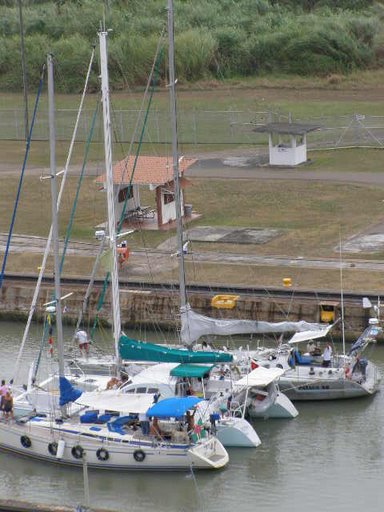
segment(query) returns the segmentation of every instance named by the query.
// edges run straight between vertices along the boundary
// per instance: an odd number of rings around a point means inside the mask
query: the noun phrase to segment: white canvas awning
[[[152,404],[153,406],[153,395],[149,394],[132,394],[122,393],[117,390],[109,390],[111,391],[91,392],[85,392],[77,399],[75,403],[103,411],[113,411],[125,414],[134,413],[132,414],[145,413]]]
[[[234,387],[239,387],[237,388],[246,387],[264,387],[268,385],[275,380],[279,378],[286,370],[279,368],[265,368],[260,366],[252,371],[247,375],[234,383]]]
[[[319,338],[324,337],[325,337],[335,324],[330,324],[332,325],[327,326],[323,329],[322,329],[315,331],[307,331],[299,332],[295,333],[293,337],[289,340],[288,344],[294,344]]]

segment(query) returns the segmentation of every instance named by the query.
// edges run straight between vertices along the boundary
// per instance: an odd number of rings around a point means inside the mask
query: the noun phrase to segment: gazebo
[[[307,161],[307,148],[306,139],[307,133],[320,129],[320,125],[297,123],[277,123],[271,123],[257,127],[252,131],[260,133],[269,133],[269,164],[275,166],[295,166]]]
[[[142,222],[148,219],[157,219],[157,227],[161,228],[176,219],[176,212],[174,188],[172,157],[139,156],[135,165],[136,157],[131,156],[113,165],[113,174],[114,194],[116,198],[115,209],[116,218],[119,219],[123,210],[124,205],[126,201],[125,217],[127,221]],[[197,160],[180,157],[179,164],[181,207],[184,216],[191,213],[184,204],[184,197],[183,190],[190,182],[182,175]],[[146,186],[155,192],[156,210],[140,203],[140,186]],[[96,182],[105,186],[106,175],[97,177]]]

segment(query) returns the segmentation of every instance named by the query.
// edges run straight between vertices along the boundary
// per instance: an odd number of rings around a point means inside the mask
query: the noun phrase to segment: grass
[[[382,223],[384,191],[377,186],[282,180],[193,180],[193,186],[186,189],[186,201],[204,215],[192,225],[280,228],[283,234],[264,245],[246,245],[193,243],[194,252],[211,251],[311,257],[336,257],[340,234],[343,240],[366,230],[369,226]],[[232,109],[259,110],[266,107],[305,116],[350,114],[356,111],[384,116],[384,105],[374,100],[382,91],[381,81],[384,72],[363,72],[357,89],[352,75],[335,84],[327,84],[326,79],[315,82],[311,79],[278,77],[243,80],[226,86],[211,84],[211,90],[199,90],[197,86],[179,91],[179,109],[226,110]],[[337,271],[309,270],[248,266],[197,264],[189,262],[187,268],[189,282],[244,284],[253,283],[258,286],[280,286],[284,277],[291,277],[295,287],[338,289],[339,276]],[[30,158],[16,221],[14,233],[47,236],[50,220],[50,193],[48,180],[40,181],[40,168],[44,173],[49,165],[48,142],[34,142],[31,146]],[[93,177],[103,172],[103,149],[101,143],[93,143],[90,149],[88,174],[81,192],[71,239],[93,240],[94,226],[106,220],[105,195],[97,191]],[[336,172],[381,172],[384,166],[384,151],[360,148],[352,150],[322,151],[309,151],[310,164],[299,168],[300,172],[314,171],[322,174]],[[18,179],[17,173],[7,173],[7,166],[18,169],[22,163],[24,143],[16,141],[1,141],[0,190],[0,232],[8,231]],[[344,275],[345,289],[381,292],[383,283],[379,273],[350,269]],[[10,255],[6,271],[35,272],[41,261],[41,256],[27,253]],[[175,233],[137,232],[130,239],[131,248],[153,248]],[[70,176],[64,197],[59,230],[63,236],[71,208],[78,178]],[[63,273],[80,275],[90,273],[91,259],[69,256]],[[138,108],[142,93],[122,94],[115,95],[114,108]],[[21,95],[3,94],[0,98],[0,108],[21,106]],[[79,97],[59,95],[56,101],[57,108],[75,108]],[[69,142],[58,141],[57,148],[58,169],[64,165]],[[169,152],[169,147],[146,143],[142,154],[161,154]],[[73,165],[82,164],[84,147],[79,142],[75,147]],[[168,97],[165,91],[155,98],[155,108],[167,109]],[[142,204],[154,205],[154,194],[144,188],[141,194]],[[155,274],[157,280],[178,280],[176,271]],[[125,146],[114,144],[114,160],[124,157]],[[361,254],[356,257],[376,260],[383,259],[383,253]],[[202,152],[201,146],[181,146],[182,153]],[[223,145],[213,143],[203,148],[207,151],[223,151]],[[94,96],[87,100],[90,109],[96,100]],[[128,266],[126,275],[134,279]],[[224,152],[233,147],[226,145]]]
[[[49,180],[40,181],[39,176],[27,176],[24,181],[14,228],[14,233],[47,237],[49,230],[51,215]],[[85,178],[84,183],[79,196],[78,207],[74,221],[73,239],[79,239],[88,240],[93,238],[94,227],[105,220],[105,213],[104,194],[97,191],[93,178]],[[0,179],[0,232],[8,232],[18,181],[18,176],[8,175]],[[67,188],[63,198],[60,219],[60,232],[63,237],[70,214],[78,178],[69,177],[67,181]]]
[[[366,229],[372,224],[381,222],[383,218],[383,192],[380,188],[367,186],[318,182],[307,182],[240,180],[194,180],[194,186],[187,188],[187,201],[192,203],[195,209],[203,213],[203,217],[193,223],[193,227],[197,225],[277,228],[283,231],[281,235],[265,245],[247,245],[200,243],[193,243],[193,252],[212,251],[266,255],[284,255],[290,257],[323,257],[336,258],[340,232],[343,240]],[[187,264],[187,280],[191,283],[195,282],[266,286],[280,286],[284,277],[291,277],[296,287],[301,288],[327,289],[338,288],[339,276],[338,271],[264,267],[252,265],[239,265],[196,263],[192,261]],[[48,180],[42,182],[36,177],[26,177],[14,233],[47,236],[50,214]],[[98,192],[92,178],[86,178],[79,202],[72,239],[92,240],[94,226],[105,219],[104,194]],[[383,284],[379,272],[364,272],[352,269],[345,272],[344,281],[345,289],[380,291]],[[7,232],[17,179],[14,175],[0,178],[0,231]],[[7,271],[36,272],[42,256],[26,253],[9,255]],[[174,236],[174,232],[165,233],[142,231],[134,234],[128,243],[132,249],[153,248],[170,236]],[[89,275],[92,265],[92,259],[69,256],[63,269],[66,275]],[[165,272],[153,271],[146,276],[134,274],[135,261],[133,257],[123,277],[146,280],[166,280],[177,281],[177,270]],[[71,202],[76,184],[76,177],[71,177],[68,181],[60,222],[62,235],[71,209]],[[148,203],[153,194],[146,190],[142,199]],[[381,259],[383,254],[370,255],[372,259]]]
[[[256,252],[262,255],[271,254],[334,257],[340,231],[344,239],[366,229],[369,225],[380,223],[383,218],[383,192],[380,188],[353,184],[338,184],[322,182],[307,182],[256,180],[193,180],[193,185],[186,190],[186,201],[193,204],[194,209],[204,215],[193,223],[193,227],[200,225],[273,228],[282,230],[282,235],[264,245],[252,246],[240,246],[229,244],[214,245],[221,251],[236,252]],[[47,236],[50,220],[50,189],[48,180],[41,181],[38,176],[27,176],[25,180],[15,225],[14,232],[39,236]],[[84,181],[79,198],[71,239],[88,240],[93,239],[94,227],[105,220],[105,194],[98,191],[93,177],[87,177]],[[11,216],[18,178],[9,175],[0,179],[0,231],[7,232]],[[60,216],[60,231],[63,236],[70,215],[78,178],[72,176],[68,179]],[[143,231],[135,234],[131,243],[136,247],[155,247],[173,233]],[[154,193],[144,189],[142,195],[142,203],[154,205]],[[201,250],[212,250],[212,244],[200,243],[195,245]]]

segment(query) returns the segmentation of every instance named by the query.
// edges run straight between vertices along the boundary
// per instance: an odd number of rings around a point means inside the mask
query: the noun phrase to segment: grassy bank
[[[326,76],[330,74],[346,74],[360,69],[379,68],[382,62],[384,9],[381,3],[370,0],[238,0],[234,2],[230,0],[175,0],[175,40],[177,73],[180,83],[192,83],[201,80],[262,76],[273,73],[283,73],[307,76]],[[148,76],[160,36],[167,22],[166,0],[128,1],[112,0],[107,3],[90,0],[79,2],[54,2],[29,0],[24,6],[26,62],[31,85],[36,85],[47,51],[54,53],[57,64],[57,89],[64,92],[77,91],[81,85],[93,43],[102,19],[111,30],[109,35],[110,75],[112,87],[118,89],[144,84]],[[2,8],[0,67],[0,87],[4,90],[21,90],[18,14],[17,6],[6,3]],[[159,82],[166,83],[166,65],[163,59],[159,66]],[[96,65],[91,77],[91,87],[97,88],[98,70]]]

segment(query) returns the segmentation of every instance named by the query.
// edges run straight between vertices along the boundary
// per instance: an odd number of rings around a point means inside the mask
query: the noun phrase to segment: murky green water
[[[295,420],[270,420],[254,423],[263,445],[254,450],[231,449],[229,466],[222,471],[197,473],[193,475],[181,473],[125,473],[89,471],[91,505],[118,511],[140,511],[179,512],[210,511],[266,512],[285,511],[292,512],[325,511],[329,512],[380,511],[384,505],[384,447],[383,436],[384,414],[384,393],[379,393],[374,398],[320,403],[296,403],[300,413]],[[32,461],[0,452],[0,497],[20,499],[57,504],[75,505],[83,501],[82,471]],[[1,322],[0,327],[0,378],[10,378],[24,325]],[[23,366],[23,374],[28,374],[27,361],[33,357],[41,337],[41,326],[33,326]],[[384,346],[378,346],[370,357],[379,365],[384,376]]]

